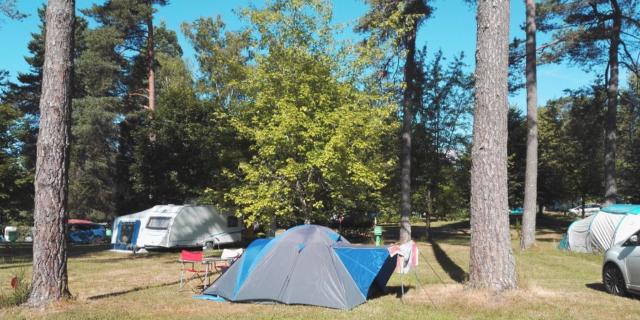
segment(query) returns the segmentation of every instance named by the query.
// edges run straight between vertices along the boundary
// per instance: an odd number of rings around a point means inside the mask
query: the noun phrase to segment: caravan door
[[[132,250],[136,245],[139,233],[140,226],[141,224],[139,220],[133,221],[123,221],[119,222],[116,228],[117,234],[116,242],[114,245],[114,249],[121,250]]]
[[[144,247],[169,247],[168,242],[169,230],[173,217],[165,216],[151,216],[148,221],[145,228]]]

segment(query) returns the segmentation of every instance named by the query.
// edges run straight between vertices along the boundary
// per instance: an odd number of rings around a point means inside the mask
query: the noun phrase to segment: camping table
[[[209,275],[211,271],[215,271],[218,263],[222,263],[223,262],[229,265],[233,262],[233,258],[210,257],[207,257],[202,259],[202,262],[205,266],[205,280],[206,286],[210,286],[210,279]],[[213,264],[213,270],[210,269]]]

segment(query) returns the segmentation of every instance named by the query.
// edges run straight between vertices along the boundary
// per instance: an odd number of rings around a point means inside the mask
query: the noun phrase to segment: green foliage
[[[594,88],[570,92],[568,96],[549,102],[546,107],[540,110],[539,189],[539,194],[541,202],[546,205],[551,205],[555,202],[571,202],[578,201],[582,198],[586,201],[599,200],[602,193],[603,185],[603,115],[602,106],[606,95],[602,87],[594,85]]]
[[[191,42],[195,51],[200,73],[197,82],[197,91],[208,100],[226,110],[230,110],[237,105],[243,94],[242,83],[246,78],[248,70],[247,63],[251,60],[251,55],[248,50],[252,43],[250,30],[244,30],[237,32],[226,31],[221,18],[217,16],[215,20],[211,18],[201,18],[190,24],[183,24],[182,29],[185,35]]]
[[[159,73],[160,82],[162,90],[158,100],[158,109],[153,118],[135,134],[134,162],[132,166],[134,189],[138,194],[148,195],[145,204],[194,202],[199,199],[207,188],[214,190],[225,190],[225,181],[222,173],[228,170],[232,170],[237,161],[233,161],[234,155],[226,153],[229,149],[241,146],[234,140],[235,134],[225,114],[217,107],[197,99],[192,83],[190,72],[181,60],[176,58],[161,58],[163,67]],[[204,201],[218,204],[222,196],[217,195]]]
[[[112,97],[87,97],[74,100],[71,156],[69,179],[69,205],[71,216],[81,218],[90,218],[100,221],[108,220],[113,217],[114,207],[114,174],[117,133],[116,119],[117,115],[114,111],[118,103],[117,99]]]
[[[620,155],[618,165],[620,176],[620,192],[622,201],[629,203],[640,203],[640,162],[640,82],[638,77],[631,76],[628,85],[628,89],[623,91],[621,95],[621,105],[619,119],[619,143],[621,147]]]
[[[395,162],[393,157],[386,153],[397,127],[393,120],[391,106],[380,106],[375,92],[361,92],[353,83],[336,79],[340,65],[330,48],[322,50],[331,41],[327,40],[329,34],[327,7],[320,0],[305,6],[302,1],[276,1],[262,11],[253,10],[243,13],[250,18],[259,43],[265,47],[265,52],[256,53],[255,65],[247,74],[242,91],[246,97],[233,121],[240,134],[251,142],[252,158],[239,164],[238,183],[226,197],[237,205],[247,223],[268,221],[276,215],[280,221],[326,221],[331,215],[354,211],[360,213],[380,210],[383,189]],[[297,31],[291,35],[289,22],[294,23]]]
[[[0,218],[0,223],[14,223],[22,220],[30,215],[33,188],[32,184],[33,174],[24,167],[18,148],[19,138],[24,129],[20,112],[6,104],[0,104]]]
[[[471,75],[464,71],[463,55],[454,58],[450,63],[446,64],[446,59],[440,51],[436,52],[432,60],[424,61],[427,53],[423,50],[421,60],[424,75],[423,88],[423,101],[416,113],[416,124],[413,129],[412,184],[415,189],[412,199],[413,212],[430,213],[432,217],[439,217],[461,215],[468,211],[469,191],[469,163],[465,161],[469,156],[467,148],[470,144],[469,127],[473,102],[473,83]]]
[[[525,117],[519,109],[510,106],[508,116],[508,142],[507,146],[508,160],[508,184],[509,206],[512,208],[522,207],[524,202],[524,187],[526,159],[527,122]]]
[[[538,16],[538,30],[552,34],[552,39],[540,56],[542,62],[559,62],[565,59],[579,66],[586,68],[600,67],[607,64],[609,51],[609,45],[612,34],[615,7],[611,4],[615,2],[619,8],[622,19],[620,39],[622,48],[620,58],[623,66],[636,74],[640,73],[637,57],[633,54],[640,48],[635,35],[640,32],[640,8],[637,1],[620,1],[600,0],[592,1],[570,0],[545,0],[537,5],[536,12]]]

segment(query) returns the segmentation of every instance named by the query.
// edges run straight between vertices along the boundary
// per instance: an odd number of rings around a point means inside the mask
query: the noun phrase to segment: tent
[[[622,242],[640,229],[640,205],[620,204],[604,207],[597,213],[586,218],[574,222],[570,225],[564,238],[559,245],[559,248],[577,252],[594,252],[605,251],[614,245]]]
[[[350,309],[364,302],[377,288],[383,290],[395,267],[395,257],[391,257],[387,249],[380,247],[353,245],[329,228],[313,225],[302,225],[290,229],[272,239],[258,239],[251,243],[241,258],[235,263],[206,290],[203,294],[217,296],[233,302],[274,302],[286,304],[314,305],[339,309]]]
[[[102,243],[106,241],[106,228],[102,225],[88,220],[80,219],[68,219],[68,238],[70,242],[75,244],[98,243]]]
[[[221,213],[211,206],[179,205],[157,205],[144,211],[116,218],[113,224],[114,228],[111,241],[114,249],[119,250],[129,250],[137,248],[165,248],[196,247],[206,245],[209,241],[213,244],[223,244],[241,241],[242,225],[235,216]]]

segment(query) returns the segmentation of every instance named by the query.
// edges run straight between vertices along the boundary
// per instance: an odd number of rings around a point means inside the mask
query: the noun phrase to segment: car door
[[[640,241],[637,240],[640,239],[640,231],[629,238],[623,245],[623,252],[628,250],[628,254],[625,259],[625,263],[627,271],[627,277],[629,284],[630,288],[637,291],[640,290]]]

